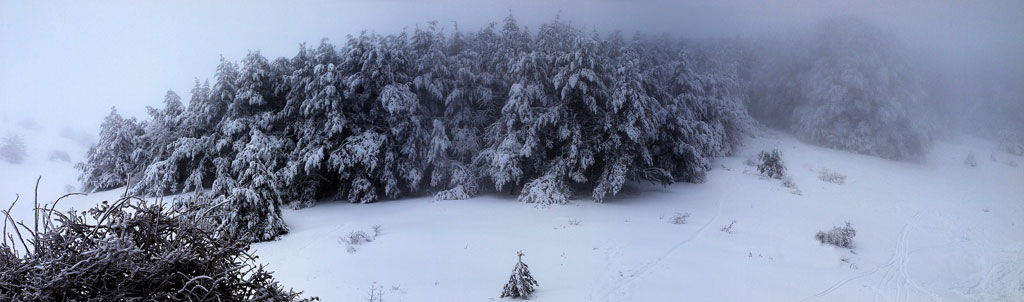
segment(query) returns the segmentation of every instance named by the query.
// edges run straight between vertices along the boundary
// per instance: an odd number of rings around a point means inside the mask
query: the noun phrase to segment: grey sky
[[[317,43],[322,36],[342,44],[345,36],[365,29],[382,33],[394,33],[434,19],[450,29],[452,21],[458,21],[460,27],[472,30],[501,19],[510,12],[532,28],[553,18],[557,12],[574,24],[591,26],[600,31],[620,29],[628,33],[636,30],[677,33],[693,37],[709,37],[788,30],[831,15],[858,15],[899,33],[911,46],[941,60],[952,73],[975,74],[980,72],[1019,75],[1024,66],[1020,53],[1024,46],[1024,1],[746,1],[557,1],[450,0],[446,1],[317,1],[298,3],[279,1],[202,1],[119,2],[51,1],[0,2],[0,118],[17,120],[29,115],[40,121],[95,129],[111,105],[128,114],[143,117],[145,105],[158,104],[169,88],[186,98],[195,78],[211,78],[219,55],[237,61],[249,50],[259,50],[267,57],[292,56],[301,42]],[[966,66],[983,66],[968,70]]]

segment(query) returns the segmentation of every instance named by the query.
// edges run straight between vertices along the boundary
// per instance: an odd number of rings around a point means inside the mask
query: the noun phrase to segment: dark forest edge
[[[149,108],[149,120],[120,117],[113,109],[102,125],[99,142],[79,166],[85,190],[105,190],[129,184],[134,194],[154,196],[196,191],[197,203],[232,209],[218,222],[240,239],[269,240],[287,231],[279,211],[287,202],[302,207],[332,197],[359,203],[431,193],[438,199],[465,199],[485,191],[511,192],[526,203],[565,203],[577,193],[588,192],[598,203],[616,195],[627,181],[647,181],[664,184],[702,181],[712,159],[729,154],[756,128],[757,121],[793,132],[797,137],[815,144],[893,159],[918,159],[926,153],[935,134],[937,115],[932,96],[894,36],[855,19],[844,18],[819,22],[813,29],[781,42],[722,40],[697,42],[660,36],[610,34],[604,37],[556,19],[532,33],[509,18],[475,32],[442,32],[435,23],[396,35],[360,34],[337,47],[323,40],[316,48],[302,45],[294,57],[269,60],[252,51],[239,64],[221,59],[213,84],[197,82],[187,107],[175,92],[167,92],[163,108]]]

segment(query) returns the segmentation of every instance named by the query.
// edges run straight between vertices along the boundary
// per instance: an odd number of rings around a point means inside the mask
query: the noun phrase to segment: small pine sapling
[[[515,298],[529,299],[535,291],[534,287],[539,285],[530,272],[527,265],[522,260],[522,256],[525,254],[521,251],[517,252],[519,259],[509,280],[509,281],[504,287],[500,298],[508,297]]]

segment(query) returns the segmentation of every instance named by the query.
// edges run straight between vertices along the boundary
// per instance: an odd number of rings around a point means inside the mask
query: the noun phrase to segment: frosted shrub
[[[823,169],[819,171],[818,178],[823,181],[835,184],[844,184],[845,182],[846,176],[834,171],[827,169]]]
[[[339,242],[346,245],[346,250],[350,253],[354,253],[358,250],[360,245],[374,241],[381,233],[382,229],[380,225],[374,225],[372,228],[372,235],[362,230],[353,230],[346,236],[339,238]]]
[[[23,140],[20,136],[13,134],[8,134],[0,144],[0,160],[2,160],[12,164],[18,164],[22,162],[26,155],[26,151]]]
[[[4,228],[4,239],[0,246],[0,301],[297,301],[300,293],[284,289],[250,252],[250,244],[225,235],[214,225],[205,209],[197,207],[170,207],[127,196],[112,203],[105,202],[84,212],[71,211],[64,213],[42,210],[37,211],[39,230]]]
[[[964,164],[969,166],[972,167],[976,167],[977,165],[977,161],[975,155],[973,151],[970,151],[964,161]]]
[[[686,224],[688,218],[692,215],[689,213],[684,213],[676,212],[669,220],[670,223],[675,224]]]
[[[69,162],[71,161],[70,157],[68,153],[60,150],[54,150],[50,152],[48,156],[48,160],[53,161],[58,161]]]
[[[733,227],[737,221],[736,220],[732,220],[730,224],[721,228],[720,230],[728,234],[733,234]]]
[[[816,239],[820,241],[823,244],[828,244],[845,248],[853,248],[852,238],[856,236],[856,232],[853,228],[850,222],[846,222],[844,227],[833,227],[833,229],[827,232],[819,231],[816,235]]]
[[[786,169],[782,157],[782,153],[777,148],[770,151],[760,151],[758,158],[759,162],[757,168],[760,173],[770,178],[782,179],[785,174]]]

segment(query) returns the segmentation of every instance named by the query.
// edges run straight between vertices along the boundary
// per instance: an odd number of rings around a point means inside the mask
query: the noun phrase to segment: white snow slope
[[[496,301],[514,266],[518,249],[539,283],[534,301],[1024,301],[1024,159],[993,150],[991,143],[969,137],[937,144],[925,163],[896,162],[808,145],[783,134],[749,141],[736,156],[718,159],[704,184],[638,185],[601,205],[585,197],[570,204],[540,208],[516,202],[514,196],[494,194],[461,201],[435,201],[425,197],[361,205],[327,201],[310,208],[283,212],[292,232],[275,241],[252,246],[284,285],[328,301],[365,301],[372,285],[378,287],[384,301]],[[27,162],[17,166],[0,162],[0,196],[13,200],[14,192],[23,194],[15,215],[30,219],[31,195],[36,175],[43,174],[40,201],[52,201],[77,174],[68,163],[46,162],[47,145],[33,144],[33,138],[26,137],[31,153]],[[761,150],[778,147],[801,194],[763,177],[743,162]],[[813,234],[850,221],[857,230],[853,251],[818,243]],[[373,225],[381,225],[382,234],[351,252],[341,238],[358,229],[371,234]],[[64,200],[58,208],[83,208],[120,193],[112,191]],[[847,176],[845,185],[819,181],[817,172],[827,168]],[[963,163],[968,151],[976,152],[979,166],[971,168]],[[691,213],[686,225],[669,223],[676,213]],[[732,234],[719,230],[735,220]]]

